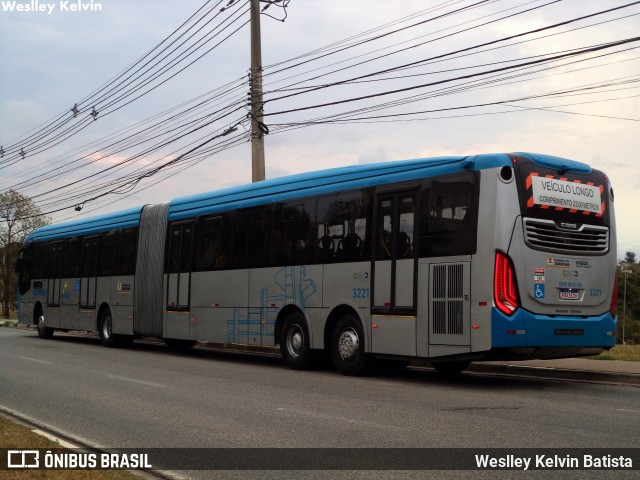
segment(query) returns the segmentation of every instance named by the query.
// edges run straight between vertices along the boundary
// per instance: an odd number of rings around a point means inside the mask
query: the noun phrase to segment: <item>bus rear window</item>
[[[584,224],[608,226],[609,222],[608,182],[605,175],[596,169],[587,174],[552,169],[541,166],[521,156],[513,156],[522,213],[524,217],[551,220],[555,222],[579,225]]]

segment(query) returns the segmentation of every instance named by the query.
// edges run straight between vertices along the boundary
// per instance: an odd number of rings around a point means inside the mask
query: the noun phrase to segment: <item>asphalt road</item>
[[[53,340],[40,340],[34,331],[0,328],[0,405],[57,431],[97,446],[123,448],[188,447],[347,447],[376,448],[386,447],[543,448],[637,448],[640,428],[640,388],[470,374],[447,379],[432,371],[413,369],[361,378],[344,377],[331,370],[300,372],[288,370],[279,358],[197,350],[176,354],[161,345],[139,344],[121,350],[101,347],[97,339],[56,334]],[[563,472],[426,472],[375,472],[362,478],[615,478],[638,478],[636,472],[583,471]],[[269,472],[254,478],[313,478],[318,472]],[[333,472],[327,478],[355,478],[354,472]],[[227,472],[225,478],[249,478],[247,472]],[[221,474],[192,473],[195,478],[218,478]]]

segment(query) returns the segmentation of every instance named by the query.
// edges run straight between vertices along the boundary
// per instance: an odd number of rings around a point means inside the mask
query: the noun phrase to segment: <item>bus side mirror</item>
[[[16,262],[14,269],[14,271],[16,274],[20,274],[22,272],[23,266],[23,259],[18,259]]]

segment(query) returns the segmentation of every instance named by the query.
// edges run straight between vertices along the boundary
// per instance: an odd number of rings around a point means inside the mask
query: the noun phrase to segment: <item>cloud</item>
[[[271,177],[344,165],[420,157],[506,151],[531,151],[562,156],[589,163],[611,176],[619,199],[619,241],[627,245],[640,243],[640,227],[627,203],[636,204],[640,170],[635,154],[640,148],[637,122],[532,110],[487,115],[512,108],[501,105],[491,108],[463,109],[422,114],[423,121],[318,126],[269,135],[266,139],[267,174]],[[141,57],[204,4],[201,0],[138,2],[111,0],[102,2],[104,11],[81,14],[31,15],[3,14],[0,48],[2,58],[0,102],[0,146],[70,108],[111,79]],[[448,16],[326,57],[317,62],[305,63],[275,75],[268,68],[264,86],[267,91],[424,41],[442,39],[304,83],[319,85],[450,52],[611,7],[606,0],[586,0],[579,4],[562,2],[457,35],[451,33],[485,22],[538,4],[504,10],[515,5],[492,2],[461,14]],[[399,29],[451,10],[451,6],[425,13],[433,4],[419,0],[350,2],[327,0],[320,2],[291,2],[285,23],[262,17],[263,63],[268,66],[418,12],[424,12],[385,30]],[[32,160],[37,163],[76,158],[75,150],[107,152],[105,144],[83,147],[174,105],[246,75],[249,65],[249,31],[247,27],[211,54],[142,99],[108,116],[102,114],[81,134]],[[266,113],[417,85],[491,68],[490,63],[633,37],[639,25],[633,17],[571,32],[571,28],[620,17],[625,11],[561,28],[564,34],[451,61],[435,63],[395,73],[420,75],[391,82],[360,83],[266,104]],[[424,99],[410,105],[369,113],[373,115],[413,110],[430,110],[459,107],[584,86],[606,80],[636,79],[639,52],[635,50],[536,74],[533,81],[514,73],[510,84],[488,84],[482,88]],[[175,172],[164,183],[127,197],[115,204],[101,203],[107,210],[163,201],[173,197],[251,181],[250,145],[245,143],[209,158],[182,173]],[[632,98],[598,103],[568,106],[557,105],[634,94],[638,84],[627,84],[597,96],[584,95],[518,102],[522,107],[547,107],[584,114],[639,118],[640,100]],[[266,118],[269,125],[329,115],[458,85],[459,89],[477,79],[466,79],[368,101]],[[138,152],[133,148],[98,162],[103,168]],[[149,163],[175,151],[169,146],[142,161]],[[25,174],[26,170],[20,164],[10,175]],[[248,86],[238,89],[239,97],[248,93]],[[462,68],[466,69],[438,74],[439,70]],[[143,181],[146,186],[159,177]],[[600,63],[600,68],[583,69]]]

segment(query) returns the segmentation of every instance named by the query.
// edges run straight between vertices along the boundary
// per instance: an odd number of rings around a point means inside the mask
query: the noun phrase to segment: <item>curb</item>
[[[640,374],[585,370],[566,369],[550,367],[543,367],[522,365],[501,363],[489,363],[480,362],[476,363],[472,363],[467,371],[482,373],[487,373],[507,375],[524,375],[541,378],[561,379],[579,381],[620,384],[640,386]]]

